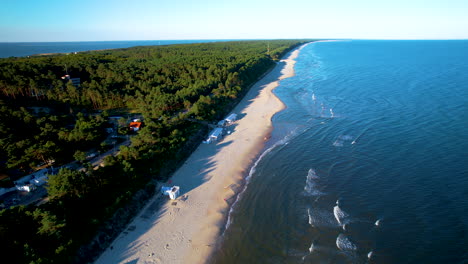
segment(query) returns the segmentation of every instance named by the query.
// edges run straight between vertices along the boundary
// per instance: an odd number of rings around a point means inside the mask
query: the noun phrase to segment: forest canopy
[[[74,261],[81,246],[89,242],[101,226],[139,190],[149,187],[148,183],[155,180],[166,180],[172,170],[200,143],[199,139],[208,129],[195,120],[211,123],[229,112],[247,92],[251,85],[275,65],[276,61],[292,49],[308,41],[302,40],[261,40],[143,47],[40,56],[0,59],[0,172],[18,178],[34,171],[44,164],[64,165],[77,160],[81,169],[61,168],[56,175],[50,175],[48,185],[48,202],[41,205],[15,206],[0,210],[0,245],[5,259],[15,259],[17,263],[69,263]],[[118,155],[109,155],[103,158],[102,166],[94,168],[86,160],[86,152],[93,148],[104,154],[110,147],[111,134],[126,143],[119,147]],[[112,112],[128,117],[137,112],[145,124],[137,133],[129,133],[126,118],[122,117],[112,125],[109,118]]]

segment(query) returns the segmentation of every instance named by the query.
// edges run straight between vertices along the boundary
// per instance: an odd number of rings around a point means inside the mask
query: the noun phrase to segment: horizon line
[[[120,41],[125,42],[134,42],[141,41],[139,42],[150,41],[244,41],[267,40],[361,40],[384,41],[447,41],[454,40],[452,41],[460,40],[468,40],[468,38],[446,38],[442,39],[432,38],[410,39],[412,38],[266,38],[248,39],[226,38],[214,39],[203,38],[199,39],[153,39],[131,40],[74,40],[67,40],[45,41],[0,41],[0,43],[46,43],[69,42],[116,42]]]

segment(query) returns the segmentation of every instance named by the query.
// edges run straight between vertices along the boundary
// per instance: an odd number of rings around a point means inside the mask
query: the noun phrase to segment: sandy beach
[[[247,170],[264,146],[265,141],[272,129],[271,119],[273,115],[284,108],[284,104],[271,91],[278,86],[280,80],[293,76],[295,60],[303,44],[288,54],[266,75],[252,87],[248,93],[232,112],[238,114],[239,120],[226,129],[231,132],[218,142],[210,144],[201,144],[187,160],[183,166],[177,170],[169,182],[165,186],[180,186],[182,194],[175,200],[170,200],[158,193],[151,200],[95,263],[103,264],[114,263],[205,263],[215,247],[218,237],[223,230],[230,205],[233,201]]]

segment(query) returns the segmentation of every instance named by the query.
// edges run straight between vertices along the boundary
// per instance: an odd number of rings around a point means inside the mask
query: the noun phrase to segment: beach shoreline
[[[178,185],[181,189],[181,196],[175,200],[170,201],[158,194],[153,197],[139,214],[102,254],[95,263],[205,263],[211,255],[225,226],[230,208],[237,198],[247,171],[263,149],[265,142],[272,130],[271,117],[286,107],[273,92],[281,80],[294,76],[295,59],[306,43],[292,50],[268,73],[250,88],[248,92],[232,112],[238,114],[239,120],[227,128],[231,133],[217,143],[209,144],[201,144],[174,174],[166,186]]]

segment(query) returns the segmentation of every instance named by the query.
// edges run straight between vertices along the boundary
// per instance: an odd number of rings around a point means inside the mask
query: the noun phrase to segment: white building
[[[169,196],[169,198],[173,200],[177,198],[179,196],[180,192],[180,188],[179,186],[167,187],[163,187],[165,186],[161,187],[161,191],[163,195],[165,195]]]
[[[30,174],[30,175],[25,176],[20,179],[16,181],[14,181],[14,184],[18,186],[21,186],[26,184],[30,182],[29,181],[33,179],[34,178],[34,174]]]
[[[231,124],[237,120],[237,115],[235,114],[230,114],[229,116],[225,118],[225,122],[226,121],[228,125]]]
[[[226,122],[226,120],[222,119],[224,120],[220,120],[217,124],[220,128],[221,127],[225,126]]]
[[[28,185],[16,185],[16,187],[19,191],[23,191],[30,192],[36,189],[36,187],[35,186],[31,184],[26,184]]]
[[[223,135],[223,128],[215,128],[209,135],[205,143],[211,143],[217,141],[221,139]]]

